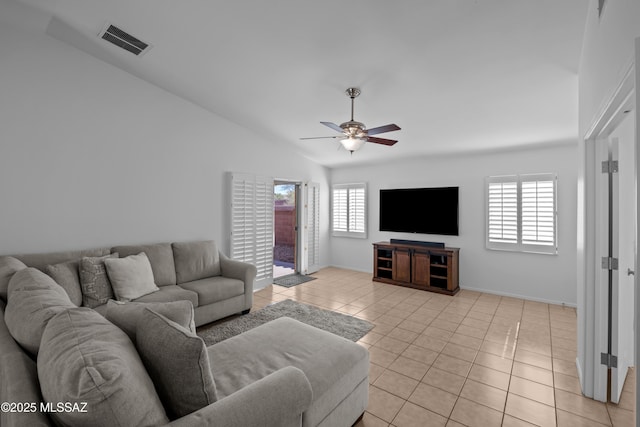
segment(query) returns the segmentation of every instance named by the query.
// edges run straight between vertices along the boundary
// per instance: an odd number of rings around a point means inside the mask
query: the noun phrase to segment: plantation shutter
[[[488,242],[499,244],[505,243],[510,244],[516,244],[518,241],[518,212],[517,189],[517,181],[511,179],[516,177],[505,177],[504,180],[500,179],[488,183]]]
[[[349,231],[357,233],[365,233],[366,229],[365,206],[365,190],[364,186],[359,188],[350,188],[348,200],[349,200],[348,214],[349,220]]]
[[[255,224],[253,204],[254,204],[255,181],[253,176],[242,174],[232,174],[231,185],[231,241],[230,258],[256,265],[255,264],[255,253],[253,245],[254,228]]]
[[[319,204],[319,200],[320,192],[318,183],[306,183],[306,191],[306,243],[305,247],[306,251],[306,274],[312,273],[318,271],[320,267],[320,232],[319,221],[320,217]]]
[[[332,191],[332,233],[334,236],[366,238],[366,224],[367,220],[366,199],[366,184],[361,183],[355,184],[342,184],[334,185]]]
[[[260,288],[271,284],[273,276],[273,179],[269,177],[253,176],[255,175],[233,173],[231,180],[231,247],[230,256],[234,259],[252,264],[257,268],[256,288]]]
[[[333,188],[333,232],[348,232],[348,188]]]
[[[543,175],[522,175],[521,190],[522,245],[546,246],[555,250],[556,242],[556,200],[555,193],[556,181],[555,176],[548,174]]]

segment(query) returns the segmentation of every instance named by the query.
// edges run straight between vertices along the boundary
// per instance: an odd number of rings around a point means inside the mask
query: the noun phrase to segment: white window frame
[[[557,199],[557,183],[558,179],[556,173],[541,173],[537,174],[508,175],[504,176],[490,176],[485,178],[486,199],[486,249],[557,255],[558,251],[558,233],[557,220],[558,216]],[[548,194],[549,184],[552,188],[552,195]]]
[[[367,238],[368,209],[367,208],[367,187],[366,183],[353,183],[349,184],[336,184],[332,186],[332,235],[338,237]]]

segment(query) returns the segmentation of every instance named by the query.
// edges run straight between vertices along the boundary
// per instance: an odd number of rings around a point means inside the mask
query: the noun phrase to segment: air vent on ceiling
[[[114,44],[136,55],[139,55],[147,51],[151,46],[120,29],[108,23],[100,34],[101,38]]]

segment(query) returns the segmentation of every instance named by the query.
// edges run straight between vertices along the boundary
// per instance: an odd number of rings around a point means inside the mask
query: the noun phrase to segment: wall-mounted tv
[[[380,231],[389,231],[424,234],[459,235],[458,218],[458,187],[438,187],[431,188],[380,189],[380,196],[379,227]]]

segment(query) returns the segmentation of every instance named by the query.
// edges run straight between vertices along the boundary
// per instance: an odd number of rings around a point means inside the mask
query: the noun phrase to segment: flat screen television
[[[439,187],[431,188],[380,189],[380,204],[379,219],[380,231],[387,231],[426,234],[459,235],[458,220],[458,187]]]

